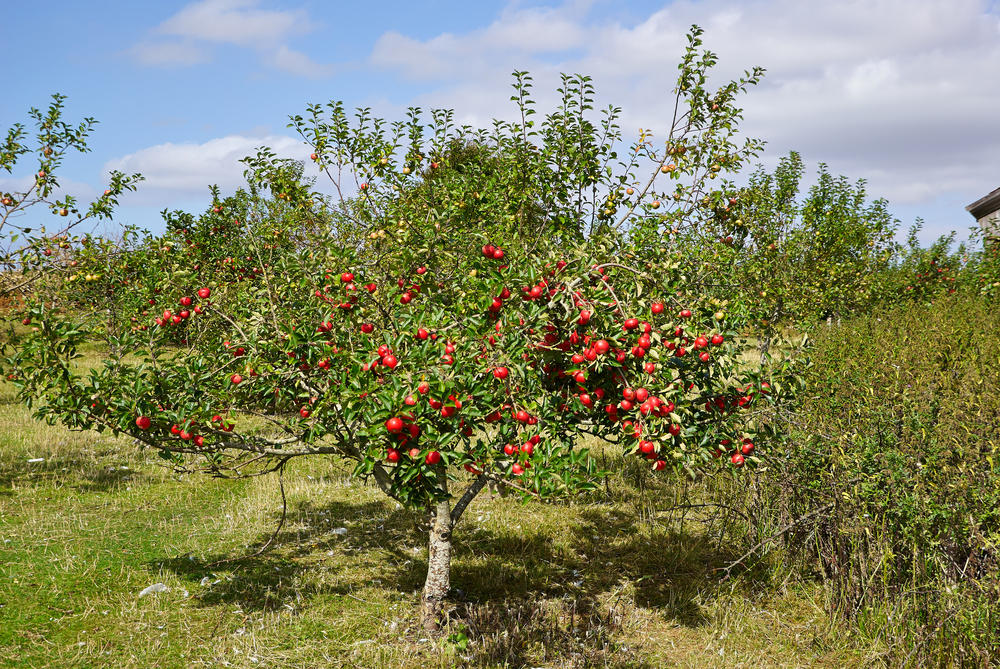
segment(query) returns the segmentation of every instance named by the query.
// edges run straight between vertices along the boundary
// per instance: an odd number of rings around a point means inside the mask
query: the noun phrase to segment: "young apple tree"
[[[46,111],[31,107],[29,115],[35,127],[32,137],[23,123],[13,124],[0,141],[0,170],[14,177],[0,185],[0,299],[16,300],[31,290],[33,284],[43,277],[56,280],[68,270],[69,249],[81,239],[72,235],[87,222],[110,219],[121,195],[134,189],[143,178],[137,174],[127,175],[118,171],[111,172],[109,183],[101,195],[88,205],[80,206],[77,198],[61,190],[58,174],[67,155],[73,152],[89,152],[87,141],[96,121],[89,117],[74,125],[63,119],[65,96],[56,93]],[[55,218],[52,225],[44,226],[45,209]],[[25,169],[25,161],[36,160],[29,168],[31,173],[20,174],[17,168]]]
[[[806,169],[799,154],[794,151],[782,159],[772,174],[758,167],[729,201],[716,210],[717,240],[710,246],[713,263],[732,264],[735,270],[730,278],[737,284],[739,297],[760,337],[762,351],[766,352],[772,339],[789,326],[804,328],[828,318],[838,318],[868,309],[886,297],[888,276],[897,252],[894,237],[898,223],[889,213],[885,199],[869,201],[864,180],[851,184],[845,176],[833,177],[821,163],[814,186],[800,197],[800,181]]]
[[[587,77],[563,77],[560,106],[538,122],[526,72],[514,73],[518,121],[497,121],[486,131],[454,126],[452,112],[435,110],[428,125],[414,108],[406,121],[388,123],[360,109],[351,122],[340,103],[310,107],[306,117],[292,117],[319,171],[332,179],[333,196],[318,193],[295,164],[264,149],[247,160],[248,189],[219,200],[203,215],[168,214],[168,235],[135,240],[125,249],[94,244],[78,253],[82,269],[101,276],[30,307],[37,330],[23,337],[8,360],[23,400],[34,406],[38,417],[77,429],[109,430],[129,436],[181,466],[234,477],[281,469],[293,457],[340,457],[394,500],[429,514],[428,567],[421,607],[422,624],[437,631],[449,585],[453,529],[485,484],[494,480],[533,499],[563,496],[591,487],[599,473],[578,440],[586,432],[619,444],[625,456],[644,458],[653,470],[694,475],[706,468],[752,466],[774,437],[773,410],[788,388],[781,373],[741,364],[743,319],[686,244],[729,196],[721,174],[744,165],[760,145],[736,142],[737,96],[761,76],[757,70],[712,92],[703,83],[714,61],[694,29],[679,71],[674,119],[663,142],[645,131],[632,146],[622,147],[615,106],[592,122],[593,91]],[[108,348],[104,365],[82,374],[72,362],[82,344],[97,339]]]

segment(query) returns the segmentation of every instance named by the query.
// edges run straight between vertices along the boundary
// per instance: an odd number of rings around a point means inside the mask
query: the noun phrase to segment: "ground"
[[[0,389],[0,615],[0,665],[15,667],[456,667],[843,667],[870,663],[874,650],[856,646],[847,628],[829,621],[822,587],[762,563],[726,581],[715,570],[736,557],[724,534],[690,510],[669,510],[684,493],[681,485],[661,483],[634,465],[615,476],[601,493],[568,504],[550,505],[483,493],[457,527],[452,621],[443,641],[424,639],[416,618],[426,559],[422,521],[329,459],[299,460],[284,476],[289,515],[270,552],[242,560],[266,542],[280,517],[281,498],[276,475],[238,482],[177,473],[126,439],[34,423],[26,409],[13,401],[10,386]],[[141,590],[158,582],[169,589],[140,597]]]

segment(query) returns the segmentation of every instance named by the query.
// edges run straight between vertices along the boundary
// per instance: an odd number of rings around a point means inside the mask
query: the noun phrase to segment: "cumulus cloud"
[[[140,172],[145,178],[141,188],[128,200],[133,204],[153,204],[170,207],[172,201],[182,201],[205,198],[209,185],[216,184],[227,194],[244,185],[242,158],[255,154],[258,147],[268,146],[280,157],[304,160],[308,157],[307,148],[299,139],[281,135],[250,136],[229,135],[200,143],[168,143],[152,146],[109,161],[104,166],[104,174],[116,169],[127,173]]]
[[[198,0],[187,5],[156,27],[146,39],[133,46],[131,51],[144,65],[187,66],[206,62],[209,58],[209,45],[229,45],[251,49],[257,52],[262,63],[296,76],[313,77],[327,76],[333,71],[331,67],[317,63],[301,52],[291,50],[286,43],[293,36],[311,32],[316,26],[304,10],[274,10],[259,8],[260,0]]]
[[[602,102],[624,107],[623,127],[632,133],[640,127],[663,131],[670,117],[673,83],[688,27],[695,22],[705,28],[705,45],[719,54],[718,77],[733,77],[754,64],[768,69],[764,82],[744,98],[746,134],[769,141],[763,161],[770,165],[789,150],[799,150],[809,162],[825,161],[833,172],[869,180],[869,192],[909,206],[949,197],[973,200],[997,186],[996,156],[1000,154],[1000,133],[996,132],[1000,93],[1000,7],[987,0],[848,0],[820,3],[797,0],[678,0],[628,22],[607,16],[600,5],[569,3],[553,8],[520,8],[513,4],[487,27],[462,34],[444,34],[422,39],[395,32],[383,34],[369,56],[371,64],[398,78],[425,83],[430,89],[416,104],[455,107],[462,122],[481,123],[495,116],[510,116],[509,72],[528,68],[536,78],[535,98],[543,109],[552,103],[560,71],[592,75]]]

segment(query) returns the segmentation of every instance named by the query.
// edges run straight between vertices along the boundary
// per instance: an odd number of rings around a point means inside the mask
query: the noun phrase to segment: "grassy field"
[[[415,618],[427,559],[422,522],[330,460],[300,461],[285,474],[289,516],[272,549],[260,557],[239,559],[264,544],[275,528],[282,504],[275,476],[240,482],[176,474],[154,455],[122,439],[36,424],[5,387],[0,389],[0,622],[0,665],[15,667],[637,667],[858,666],[878,654],[828,619],[823,588],[793,579],[773,564],[761,564],[724,581],[713,570],[738,556],[741,548],[722,523],[707,523],[693,510],[669,510],[681,501],[696,501],[697,491],[650,476],[637,466],[624,468],[599,495],[569,504],[547,505],[484,493],[457,528],[453,586],[457,588],[453,621],[443,641],[424,639]],[[169,589],[140,597],[141,590],[159,582]]]

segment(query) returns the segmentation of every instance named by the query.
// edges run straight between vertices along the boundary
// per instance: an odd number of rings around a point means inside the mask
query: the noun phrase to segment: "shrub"
[[[997,603],[1000,523],[1000,314],[975,298],[955,295],[927,304],[913,303],[857,319],[818,335],[801,411],[789,417],[794,444],[776,460],[769,503],[758,508],[759,514],[793,520],[786,540],[793,553],[815,568],[829,584],[832,611],[861,623],[873,634],[883,635],[890,652],[918,665],[949,660],[961,664],[984,664],[1000,654],[1000,607]]]
[[[989,300],[996,301],[1000,296],[1000,237],[992,236],[986,236],[983,241],[983,247],[976,259],[976,284],[981,294]]]

